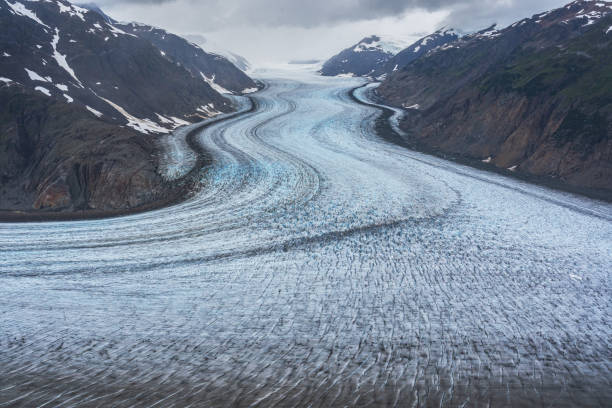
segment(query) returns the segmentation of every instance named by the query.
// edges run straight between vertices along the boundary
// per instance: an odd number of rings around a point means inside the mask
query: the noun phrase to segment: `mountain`
[[[363,39],[357,44],[342,51],[325,62],[320,70],[320,74],[326,76],[348,75],[351,76],[370,76],[379,70],[400,51],[405,47],[405,44],[396,40],[384,39],[376,35],[372,35]]]
[[[11,2],[7,0],[0,0],[0,20],[2,24],[0,35],[0,71],[2,76],[57,99],[83,107],[104,120],[128,126],[145,133],[163,132],[202,116],[208,116],[203,108],[212,105],[217,112],[231,110],[230,102],[213,89],[201,76],[196,76],[174,62],[148,40],[127,32],[116,25],[109,24],[101,14],[89,11],[63,0]]]
[[[238,94],[251,92],[258,89],[255,82],[223,56],[215,54],[210,54],[190,41],[161,29],[137,23],[115,24],[115,26],[126,32],[147,40],[160,50],[164,57],[188,70],[194,77],[203,79],[217,91],[221,93],[234,93]]]
[[[522,174],[542,177],[561,184],[609,196],[612,191],[612,39],[612,1],[575,1],[565,6],[521,20],[504,29],[488,28],[432,50],[392,74],[381,84],[376,93],[385,103],[406,108],[406,115],[400,126],[408,133],[409,142],[431,150],[477,160]]]
[[[245,72],[251,69],[251,63],[243,56],[227,50],[221,46],[209,40],[204,36],[197,34],[191,34],[183,36],[186,39],[197,45],[210,54],[214,54],[222,56],[225,58],[238,68]]]
[[[233,110],[231,102],[214,89],[222,83],[235,90],[254,83],[224,59],[210,58],[207,79],[193,71],[204,54],[197,46],[190,48],[171,35],[168,43],[150,39],[148,34],[137,35],[99,11],[92,11],[63,0],[28,1],[0,0],[0,151],[4,158],[0,164],[0,209],[18,209],[49,208],[66,210],[89,209],[134,208],[166,193],[156,173],[157,163],[152,158],[155,153],[155,135],[168,132],[179,126]],[[190,49],[195,57],[181,59]],[[176,42],[178,50],[171,49]]]
[[[459,39],[459,35],[453,28],[444,28],[420,39],[408,47],[404,49],[388,60],[385,64],[381,66],[375,71],[374,76],[379,76],[385,74],[389,74],[399,69],[404,67],[413,61],[425,55],[430,51],[434,49],[455,41]]]

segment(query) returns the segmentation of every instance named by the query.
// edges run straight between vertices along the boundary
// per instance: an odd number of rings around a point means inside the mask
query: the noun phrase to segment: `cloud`
[[[568,0],[352,0],[97,0],[100,7],[116,18],[126,21],[137,21],[162,27],[179,34],[202,34],[233,51],[244,54],[252,60],[306,58],[324,57],[356,42],[366,35],[388,33],[410,38],[415,37],[416,33],[431,32],[443,25],[452,26],[467,31],[483,28],[495,22],[503,26],[522,18],[552,8],[561,6]]]
[[[515,12],[546,8],[551,5],[561,5],[558,0],[485,0],[200,0],[100,0],[100,5],[116,8],[137,6],[170,9],[180,9],[187,13],[198,13],[202,19],[202,23],[213,29],[219,29],[225,24],[250,24],[256,26],[288,26],[308,28],[335,23],[368,20],[389,17],[398,17],[410,11],[421,10],[432,12],[448,9],[451,13],[450,18],[456,17],[462,23],[471,24],[484,18],[503,20],[509,15],[515,15]]]

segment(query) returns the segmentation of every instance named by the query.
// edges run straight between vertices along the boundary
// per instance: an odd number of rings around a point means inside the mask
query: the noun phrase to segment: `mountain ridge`
[[[607,67],[612,66],[612,2],[575,1],[563,7],[525,18],[503,29],[491,28],[460,38],[444,47],[438,47],[389,76],[375,92],[385,104],[404,108],[405,116],[400,125],[411,141],[444,153],[469,157],[509,171],[551,178],[570,185],[606,191],[612,191],[612,78]]]
[[[377,35],[372,35],[362,39],[361,41],[354,45],[345,49],[325,62],[319,72],[322,76],[336,76],[340,75],[357,76],[371,76],[400,51],[406,46],[398,40],[385,39]]]
[[[220,93],[222,80],[232,93],[257,90],[252,80],[222,57],[207,54],[197,46],[164,31],[155,31],[154,35],[167,36],[175,42],[153,41],[108,17],[102,10],[92,11],[63,0],[31,1],[0,0],[0,97],[3,103],[0,112],[0,150],[4,158],[0,164],[0,209],[5,211],[78,212],[129,210],[168,196],[176,188],[160,179],[159,170],[157,136],[172,131],[178,127],[234,110],[232,102]],[[190,64],[213,74],[195,73]],[[206,68],[201,66],[205,58],[210,63]],[[186,57],[190,52],[195,56],[190,61]]]

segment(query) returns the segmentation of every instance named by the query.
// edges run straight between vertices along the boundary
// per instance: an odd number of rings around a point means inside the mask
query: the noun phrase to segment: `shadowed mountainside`
[[[522,173],[547,177],[572,186],[591,189],[609,194],[612,190],[612,51],[612,2],[575,1],[565,7],[522,20],[503,30],[490,29],[464,37],[443,47],[438,47],[387,78],[375,92],[385,103],[404,108],[407,113],[401,125],[413,142],[438,151],[480,160],[498,167]]]
[[[64,0],[34,1],[0,1],[0,155],[2,159],[0,166],[0,210],[17,211],[103,211],[130,210],[167,196],[174,187],[164,184],[157,171],[156,139],[158,135],[170,132],[178,127],[233,110],[231,101],[220,93],[227,91],[221,84],[235,93],[257,90],[253,81],[224,58],[206,53],[196,45],[164,31],[137,24],[121,25],[94,6],[80,7]]]
[[[7,210],[106,210],[134,208],[159,198],[165,193],[166,187],[157,172],[157,163],[153,156],[155,151],[153,143],[134,130],[115,126],[93,118],[90,114],[74,105],[65,104],[36,92],[29,91],[18,85],[0,85],[0,144],[3,148],[0,152],[0,208]]]

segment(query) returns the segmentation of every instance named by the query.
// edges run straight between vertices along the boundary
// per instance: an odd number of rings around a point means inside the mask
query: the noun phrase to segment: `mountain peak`
[[[75,6],[86,10],[94,12],[100,15],[104,20],[106,22],[109,24],[113,24],[117,22],[117,21],[113,19],[104,12],[102,10],[96,3],[91,2],[87,3],[82,3]]]
[[[353,52],[368,52],[372,51],[377,52],[381,52],[395,55],[400,51],[407,46],[406,41],[388,36],[370,35],[370,36],[363,38],[357,45],[353,47]]]

